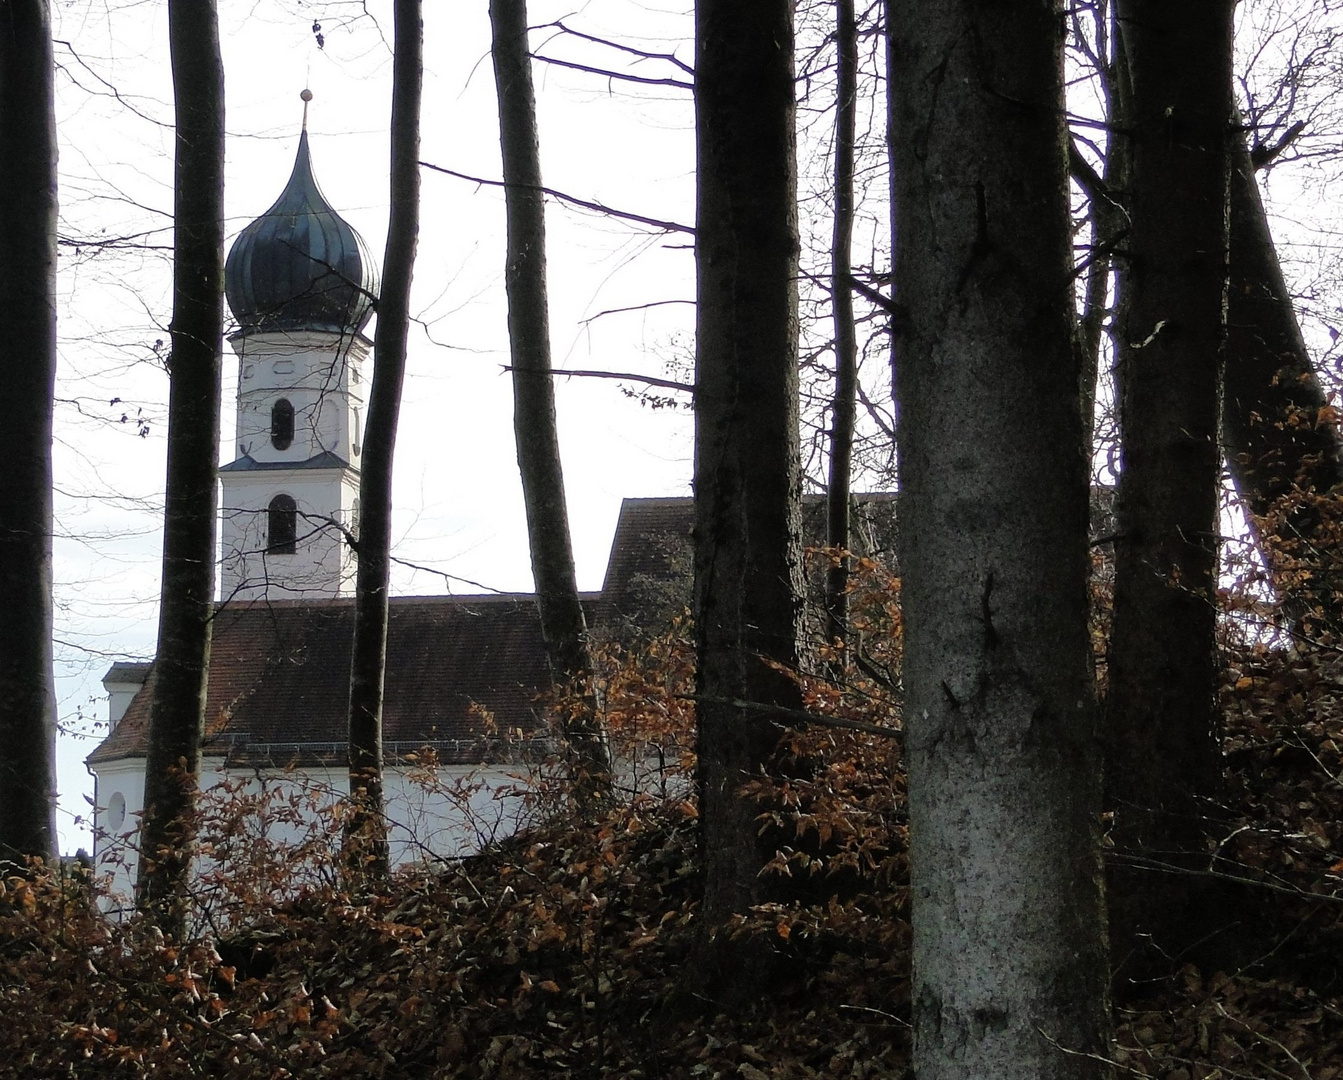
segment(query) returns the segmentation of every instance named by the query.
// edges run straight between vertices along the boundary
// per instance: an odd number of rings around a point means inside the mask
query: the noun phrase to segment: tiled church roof
[[[527,739],[540,734],[539,690],[547,685],[545,656],[534,599],[530,596],[396,597],[390,601],[383,735],[389,756],[433,745],[444,763],[475,763],[507,753],[491,736]],[[343,761],[354,604],[352,599],[234,603],[220,608],[214,627],[208,690],[206,752],[277,764],[326,758]],[[145,754],[153,674],[114,731],[88,758],[90,765]]]
[[[530,595],[397,597],[391,599],[383,727],[388,759],[431,745],[445,764],[504,760],[543,732],[540,695],[549,682],[535,599]],[[221,607],[215,619],[207,700],[207,754],[228,754],[232,760],[284,766],[294,761],[344,763],[354,601],[347,599],[232,602]],[[688,498],[625,499],[615,533],[602,593],[585,600],[595,635],[628,642],[641,631],[660,631],[691,605],[693,501]],[[893,561],[894,496],[862,495],[855,499],[854,548]],[[116,728],[87,759],[93,765],[145,754],[153,673]],[[824,499],[808,495],[803,506],[803,535],[814,546],[824,534]]]

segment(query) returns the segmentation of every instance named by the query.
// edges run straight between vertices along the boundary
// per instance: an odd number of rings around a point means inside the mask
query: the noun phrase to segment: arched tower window
[[[295,500],[287,494],[279,494],[270,501],[268,509],[268,539],[267,550],[269,554],[294,554],[296,549],[297,509]]]
[[[292,444],[294,433],[295,412],[292,403],[286,399],[280,399],[272,406],[271,427],[271,441],[276,450],[285,450]]]

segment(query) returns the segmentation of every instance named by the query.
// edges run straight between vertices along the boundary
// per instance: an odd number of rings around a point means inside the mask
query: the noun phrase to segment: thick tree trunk
[[[1337,549],[1340,524],[1337,514],[1326,513],[1319,500],[1343,481],[1343,451],[1325,394],[1312,365],[1275,249],[1249,151],[1243,136],[1233,139],[1230,188],[1230,280],[1222,431],[1225,454],[1240,497],[1256,525],[1261,548],[1288,617],[1313,637],[1324,623],[1337,632],[1341,601]]]
[[[564,733],[576,757],[575,792],[583,804],[609,790],[611,762],[591,688],[584,686],[592,670],[584,613],[578,596],[557,430],[548,317],[544,207],[535,102],[527,35],[526,0],[492,0],[490,10],[507,220],[506,284],[514,398],[514,426],[539,614],[552,678],[557,691],[576,691],[584,704],[579,714],[567,720]]]
[[[707,932],[766,897],[760,871],[773,853],[759,835],[759,803],[741,794],[742,785],[768,771],[780,732],[767,715],[729,704],[744,700],[796,708],[800,697],[793,680],[770,664],[796,665],[800,589],[797,322],[798,239],[794,134],[793,29],[791,0],[699,0],[696,10],[697,237],[697,333],[695,419],[694,626],[698,667],[698,776],[705,894],[701,914]],[[728,982],[741,973],[728,969],[721,973]]]
[[[825,578],[826,635],[831,643],[847,641],[851,493],[851,462],[855,423],[857,375],[857,347],[851,281],[851,246],[854,215],[854,168],[857,97],[857,32],[853,0],[836,0],[836,111],[834,161],[834,216],[831,287],[834,334],[835,372],[827,501],[827,545],[838,553]],[[832,666],[842,672],[842,661]]]
[[[176,122],[174,186],[174,255],[167,469],[160,621],[148,744],[137,903],[169,935],[181,935],[186,923],[188,882],[194,834],[194,801],[198,782],[213,608],[216,505],[223,315],[223,255],[224,83],[215,0],[170,0],[168,11]]]
[[[396,0],[394,5],[393,94],[390,127],[390,212],[374,341],[374,364],[360,475],[360,517],[349,709],[348,756],[351,810],[345,826],[345,861],[356,882],[384,879],[389,869],[383,790],[382,718],[388,619],[393,461],[407,352],[410,296],[419,225],[419,141],[423,70],[422,12],[420,0]]]
[[[1102,1076],[1107,976],[1100,861],[1100,762],[1089,660],[1087,581],[1088,461],[1079,406],[1079,361],[1074,345],[1061,23],[1052,0],[1023,0],[986,7],[971,0],[892,0],[897,227],[895,291],[909,322],[898,338],[900,528],[912,886],[914,1067],[921,1080],[977,1076],[1025,1080]]]
[[[1132,86],[1130,203],[1132,224],[1126,263],[1121,264],[1118,379],[1122,462],[1117,505],[1116,582],[1108,672],[1108,783],[1115,815],[1111,929],[1117,952],[1126,954],[1137,932],[1178,938],[1192,893],[1190,880],[1176,873],[1140,869],[1139,861],[1183,865],[1201,851],[1203,798],[1215,790],[1220,769],[1214,696],[1220,381],[1224,342],[1228,237],[1227,214],[1228,140],[1231,124],[1231,0],[1209,0],[1193,11],[1158,0],[1120,0],[1117,10]]]
[[[52,651],[52,415],[56,358],[56,266],[57,182],[51,33],[49,0],[13,0],[0,6],[0,160],[5,163],[0,176],[0,311],[5,312],[7,409],[5,466],[0,474],[0,698],[0,876],[31,855],[49,860],[56,854],[54,745],[56,712]]]

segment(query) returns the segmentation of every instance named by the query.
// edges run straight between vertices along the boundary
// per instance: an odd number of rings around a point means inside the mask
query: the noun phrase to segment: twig
[[[543,185],[533,188],[562,202],[598,213],[642,224],[667,232],[678,232],[693,236],[694,228],[680,223],[655,218],[631,212],[618,210],[600,203],[581,199]],[[474,176],[424,161],[419,161],[420,166],[452,177],[483,185],[501,188],[509,186],[503,180],[493,180]]]
[[[1106,853],[1106,857],[1130,866],[1162,873],[1214,878],[1248,886],[1254,886],[1291,896],[1343,905],[1343,895],[1331,893],[1316,893],[1294,886],[1211,869],[1199,869],[1181,866],[1139,856],[1111,851]]]
[[[697,301],[688,299],[671,299],[667,300],[653,301],[647,303],[607,309],[600,311],[589,317],[579,320],[579,325],[587,325],[605,316],[647,310],[655,307],[673,305],[694,305]]]
[[[671,64],[693,78],[694,69],[671,53],[657,53],[644,50],[572,29],[561,20],[557,20],[551,23],[542,24],[533,29],[544,29],[557,28],[564,33],[574,37],[643,59],[660,60]]]
[[[905,1020],[893,1014],[872,1007],[841,1004],[838,1008],[845,1010],[872,1013],[901,1026],[912,1031],[912,1024]]]
[[[679,695],[685,699],[707,704],[716,704],[763,714],[773,718],[798,723],[807,723],[836,728],[854,730],[890,739],[897,742],[903,742],[904,732],[900,729],[847,718],[822,715],[803,710],[787,708],[766,703],[699,695]]]
[[[524,374],[544,374],[571,377],[589,377],[635,381],[662,388],[693,393],[695,388],[692,384],[631,373],[612,372],[591,370],[552,369],[548,372],[524,372]],[[502,370],[510,372],[517,371],[513,366],[505,365]]]
[[[1302,1080],[1312,1080],[1311,1074],[1296,1056],[1281,1042],[1256,1030],[1244,1021],[1228,1013],[1220,1002],[1214,1002],[1214,1006],[1223,1017],[1238,1024],[1244,1028],[1257,1039],[1282,1051],[1300,1071]],[[1290,1080],[1286,1074],[1266,1064],[1265,1066],[1285,1080]]]
[[[612,79],[637,83],[644,85],[663,85],[693,91],[694,87],[693,83],[678,79],[645,77],[622,73],[563,60],[533,53],[533,58],[538,61],[556,66],[602,76]]]
[[[1306,126],[1305,121],[1297,121],[1286,130],[1272,146],[1265,144],[1257,144],[1250,152],[1252,165],[1256,171],[1269,164],[1286,150],[1299,136],[1304,130]]]

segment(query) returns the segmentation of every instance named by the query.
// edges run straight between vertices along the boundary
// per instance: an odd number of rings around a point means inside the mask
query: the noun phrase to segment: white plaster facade
[[[527,777],[520,771],[496,767],[443,766],[431,773],[406,767],[388,767],[384,774],[385,807],[389,826],[389,853],[394,867],[471,855],[493,840],[513,834],[521,826],[528,808]],[[289,872],[297,881],[304,870],[335,866],[341,841],[330,810],[348,794],[348,773],[343,765],[312,766],[301,769],[229,767],[223,757],[212,756],[202,759],[200,782],[207,814],[203,840],[211,841],[211,823],[230,799],[248,800],[250,848],[243,856],[252,862],[264,856],[275,864],[269,870]],[[96,772],[95,872],[108,883],[106,910],[130,910],[139,860],[138,829],[144,794],[144,758],[127,758],[101,765]],[[206,854],[198,865],[197,878],[202,878],[219,868]],[[306,867],[294,866],[295,854],[304,851]],[[226,873],[235,870],[232,857],[222,865]]]

